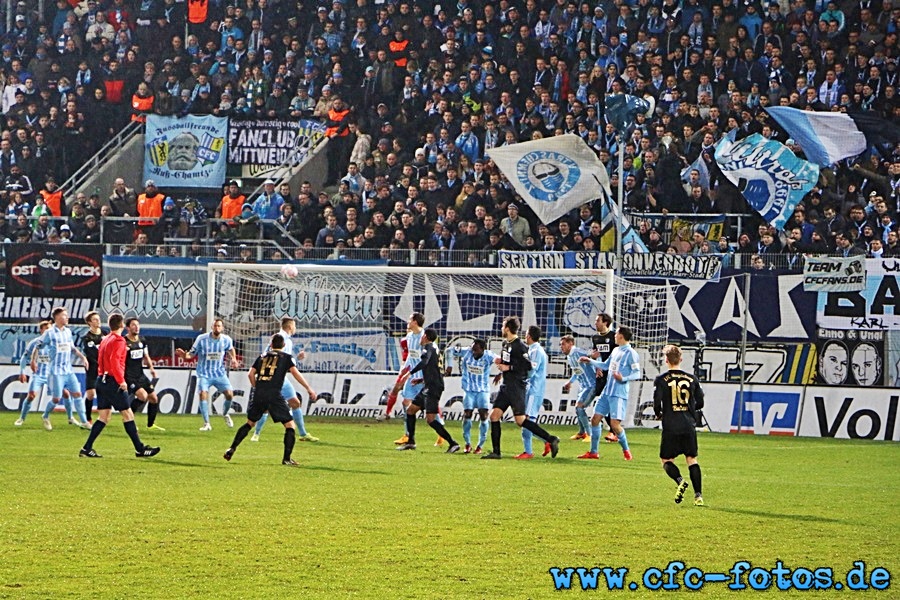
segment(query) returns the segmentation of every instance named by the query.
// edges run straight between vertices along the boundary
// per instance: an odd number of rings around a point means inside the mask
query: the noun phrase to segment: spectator
[[[137,214],[137,195],[133,189],[127,187],[123,179],[117,178],[114,183],[114,187],[112,192],[108,199],[108,203],[112,210],[114,216],[133,216]]]
[[[138,227],[147,234],[149,239],[154,242],[160,240],[163,234],[163,229],[158,225],[158,221],[162,214],[163,204],[165,197],[157,188],[154,180],[147,180],[145,183],[145,192],[141,194],[137,197],[137,216],[142,217],[138,222]]]
[[[519,209],[517,204],[510,203],[507,208],[508,216],[501,221],[500,226],[500,230],[507,235],[517,244],[521,246],[525,243],[525,238],[531,235],[531,231],[529,223],[524,219],[519,216]]]
[[[218,218],[225,219],[234,219],[240,215],[246,200],[245,196],[240,191],[239,186],[237,181],[232,179],[228,181],[226,188],[228,193],[223,197],[216,212]]]

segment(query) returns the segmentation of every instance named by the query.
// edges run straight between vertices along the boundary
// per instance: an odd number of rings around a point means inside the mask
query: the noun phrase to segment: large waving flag
[[[855,156],[865,151],[868,145],[864,129],[857,126],[856,120],[849,114],[838,112],[816,112],[778,106],[765,109],[791,137],[799,144],[807,158],[812,162],[820,166],[830,165],[842,159]]]
[[[638,114],[649,114],[655,109],[655,103],[650,95],[648,99],[626,94],[612,94],[605,97],[605,114],[610,123],[612,123],[618,132],[626,132],[635,122]]]
[[[640,253],[649,251],[639,234],[632,226],[628,217],[620,214],[617,205],[610,196],[604,194],[603,203],[601,207],[601,241],[599,250],[606,252],[616,252],[616,230],[622,237],[622,249],[624,253]]]
[[[782,229],[796,206],[807,192],[818,182],[819,167],[796,156],[783,144],[768,139],[757,133],[735,142],[735,131],[731,131],[716,145],[715,158],[724,175],[737,186],[748,203],[769,223],[778,229]]]
[[[586,203],[601,197],[604,190],[609,191],[609,179],[605,168],[597,156],[578,135],[569,134],[488,149],[487,154],[512,184],[516,191],[531,208],[543,223],[550,223]]]
[[[708,168],[701,154],[693,163],[681,170],[681,178],[682,182],[687,183],[690,181],[690,174],[692,170],[697,169],[699,174],[699,183],[704,190],[708,190],[710,187],[710,177]]]

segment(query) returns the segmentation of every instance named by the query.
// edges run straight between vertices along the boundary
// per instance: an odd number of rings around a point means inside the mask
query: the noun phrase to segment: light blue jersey
[[[39,346],[40,341],[40,337],[33,339],[28,343],[19,363],[20,369],[20,374],[25,374],[26,367],[30,364],[32,355],[35,347],[38,347],[37,361],[38,370],[32,375],[36,379],[40,379],[46,382],[49,374],[49,370],[51,359],[49,352],[46,347]]]
[[[227,335],[221,334],[217,339],[207,332],[197,337],[189,352],[198,357],[196,369],[197,376],[209,379],[223,378],[227,376],[225,359],[233,348],[233,340]]]
[[[630,390],[630,381],[638,380],[641,376],[640,359],[638,354],[630,344],[625,344],[614,349],[607,361],[591,360],[591,364],[596,368],[600,368],[609,372],[602,396],[628,399]],[[622,377],[621,383],[614,377],[614,373],[620,373]]]
[[[529,373],[526,390],[526,416],[536,418],[542,406],[546,390],[546,381],[548,358],[546,352],[538,341],[528,346],[528,356],[532,367]]]
[[[403,366],[411,370],[421,362],[422,346],[422,339],[424,334],[424,330],[420,330],[418,333],[408,332],[405,338],[407,345],[408,356]]]
[[[50,358],[50,374],[55,375],[67,375],[73,373],[72,366],[72,350],[74,346],[74,340],[71,331],[68,327],[59,328],[53,325],[39,338],[40,347],[46,349]]]
[[[570,384],[577,381],[582,391],[589,389],[593,392],[596,385],[596,367],[591,363],[581,363],[580,358],[585,356],[590,357],[589,353],[577,347],[573,347],[566,357],[567,364],[573,373],[568,382]]]
[[[463,392],[480,393],[490,393],[490,369],[497,355],[486,349],[480,358],[475,358],[471,348],[462,348],[456,347],[447,349],[445,359],[448,365],[451,359],[459,361],[462,379],[461,384]]]

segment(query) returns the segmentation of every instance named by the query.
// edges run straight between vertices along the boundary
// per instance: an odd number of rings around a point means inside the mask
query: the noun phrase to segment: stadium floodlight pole
[[[749,296],[751,276],[749,272],[744,273],[744,287],[743,291],[744,303],[744,309],[742,330],[741,343],[741,372],[739,392],[740,416],[738,420],[738,433],[741,433],[744,411],[744,391],[746,375],[747,334],[749,311]]]

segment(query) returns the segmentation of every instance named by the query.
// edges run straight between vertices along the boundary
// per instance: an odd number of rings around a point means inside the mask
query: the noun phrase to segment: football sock
[[[576,407],[576,414],[579,425],[579,434],[584,434],[590,431],[590,422],[584,407]]]
[[[305,428],[304,417],[304,412],[302,406],[291,410],[291,414],[297,428],[297,435],[302,436],[306,436],[307,432]]]
[[[408,437],[408,443],[415,444],[416,415],[407,413],[406,418],[406,433]]]
[[[624,451],[629,449],[628,441],[627,440],[626,433],[623,428],[619,433],[616,434],[618,438],[618,442]]]
[[[689,466],[689,475],[691,480],[692,486],[696,495],[702,495],[702,485],[701,470],[700,465],[695,463],[695,464]]]
[[[532,433],[543,440],[549,442],[554,437],[541,427],[534,421],[527,419],[523,421],[522,427],[529,430]]]
[[[671,478],[677,483],[680,484],[683,478],[682,477],[679,469],[673,462],[667,462],[663,464],[663,468],[667,475]]]
[[[486,443],[489,426],[489,422],[485,419],[480,421],[479,430],[479,439],[478,446],[483,447]]]
[[[223,410],[222,414],[223,416],[227,416],[228,415],[230,410],[233,403],[233,400],[226,397],[223,404]]]
[[[501,430],[501,423],[498,421],[491,421],[490,424],[491,433],[492,449],[492,453],[500,455]]]
[[[199,408],[204,423],[207,424],[209,423],[209,400],[201,400]]]
[[[94,442],[100,434],[104,428],[106,424],[98,418],[93,424],[89,433],[89,435],[85,444],[83,447],[86,450],[90,450],[92,447]]]
[[[27,415],[30,410],[32,405],[32,401],[25,399],[22,404],[20,416],[20,419],[24,421]]]
[[[135,449],[135,451],[139,452],[143,450],[144,446],[139,437],[137,427],[134,421],[128,421],[123,424],[125,430],[132,442]],[[101,422],[98,418],[97,422]],[[92,429],[93,432],[93,426]]]
[[[287,461],[291,459],[292,452],[295,445],[296,439],[296,433],[290,428],[286,428],[284,436],[284,448],[283,461]],[[249,427],[247,429],[249,432]]]
[[[73,416],[73,410],[71,398],[63,397],[63,404],[67,415],[67,419],[71,420]]]
[[[74,399],[75,411],[77,412],[79,419],[82,423],[87,423],[87,418],[85,410],[85,402],[83,396],[79,396]]]
[[[239,445],[246,437],[250,433],[251,427],[248,423],[244,423],[241,427],[239,427],[231,444],[230,449],[236,450]],[[291,432],[292,436],[293,434],[292,430]]]
[[[88,399],[85,395],[83,397],[85,404],[85,416],[88,421],[92,421],[92,416],[94,400],[93,398]]]
[[[153,427],[154,424],[159,411],[159,405],[156,403],[150,403],[147,409],[148,417],[148,428]]]
[[[464,419],[462,427],[463,435],[464,440],[467,445],[471,445],[471,439],[472,419]]]
[[[533,454],[533,447],[532,442],[533,434],[527,429],[523,427],[521,430],[521,432],[523,443],[523,449],[525,453],[529,454]]]
[[[42,414],[42,419],[47,419],[54,409],[56,405],[51,401],[53,400],[48,400],[48,402]]]
[[[391,415],[394,407],[397,401],[398,397],[396,393],[390,393],[387,398],[386,414]]]
[[[599,450],[599,443],[602,433],[602,428],[600,424],[590,427],[591,441],[590,448],[590,452],[597,454]]]
[[[263,427],[268,419],[268,413],[264,414],[256,424],[255,429],[255,434],[258,435],[260,434]]]
[[[135,397],[132,401],[131,406],[132,410],[136,415],[143,411],[146,402],[142,401]]]
[[[429,424],[432,429],[441,437],[447,441],[450,446],[457,445],[455,441],[447,430],[443,423],[439,421],[440,417],[437,417]]]

